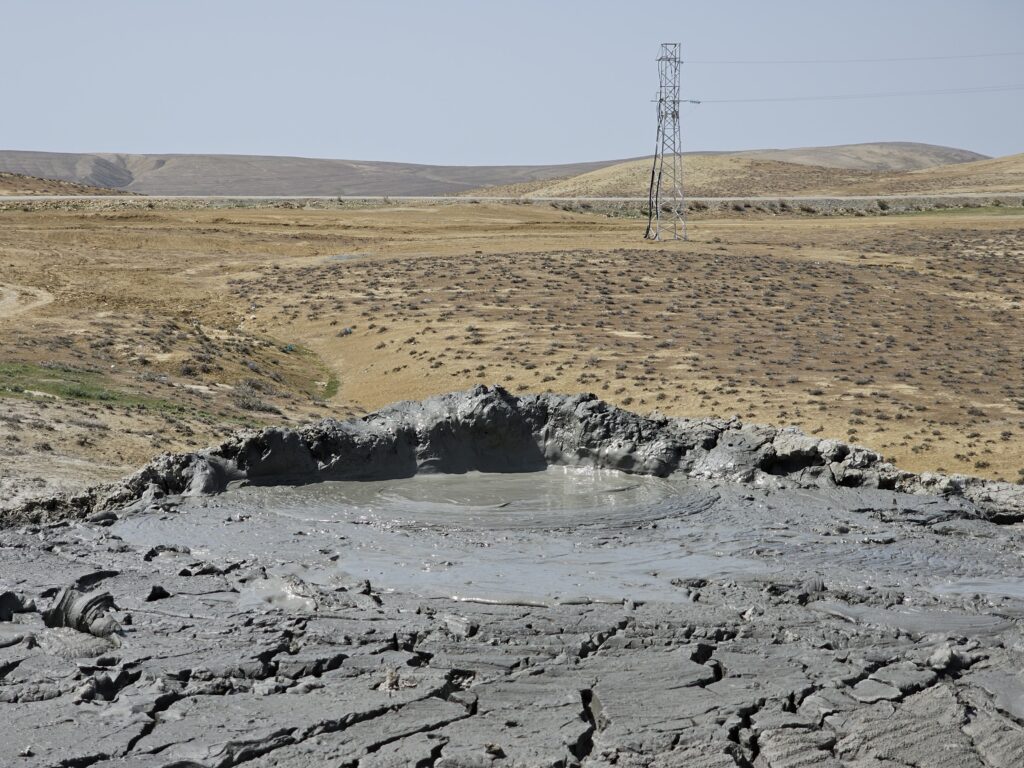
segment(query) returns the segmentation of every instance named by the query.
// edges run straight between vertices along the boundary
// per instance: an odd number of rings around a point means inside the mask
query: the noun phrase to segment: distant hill
[[[765,150],[724,153],[688,154],[684,159],[684,176],[687,195],[699,197],[724,197],[794,195],[851,195],[956,191],[1004,192],[1023,189],[1011,158],[990,159],[977,153],[947,147],[907,143],[881,143],[786,150]],[[651,157],[627,161],[571,177],[554,180],[505,185],[474,191],[477,195],[553,197],[645,197],[650,183]]]
[[[29,176],[23,174],[0,172],[0,196],[49,195],[115,195],[124,193],[117,190],[89,186],[72,182]]]
[[[952,193],[965,192],[1020,193],[1024,196],[1024,153],[1007,156],[937,167],[900,174],[891,174],[878,181],[891,193]],[[869,185],[862,184],[850,186],[850,194],[871,194]]]
[[[586,197],[591,196],[645,196],[649,180],[651,159],[549,165],[489,166],[438,166],[401,163],[266,156],[198,155],[80,154],[0,150],[0,171],[96,188],[160,195],[416,195],[485,194],[503,196]],[[986,178],[998,168],[981,166],[973,177],[958,169],[989,161],[982,155],[964,150],[918,143],[892,142],[792,149],[688,154],[685,163],[687,194],[699,196],[795,195],[800,194],[882,194],[883,187],[916,192],[949,183],[958,189],[987,184]],[[71,190],[56,190],[32,194],[80,194]],[[1006,184],[1017,184],[1012,174],[1003,176]]]
[[[686,155],[683,165],[686,195],[700,197],[782,195],[793,195],[823,188],[839,187],[873,178],[872,171],[850,170],[758,159],[754,155],[730,154]],[[507,185],[474,191],[481,196],[578,197],[645,197],[648,191],[652,165],[651,158],[625,162],[587,173],[554,181]]]
[[[438,166],[385,162],[337,160],[271,156],[205,155],[80,154],[0,150],[0,171],[11,172],[145,194],[190,195],[449,195],[477,187],[544,180],[581,174],[620,162],[616,160],[562,165],[502,166]]]
[[[770,149],[734,153],[755,159],[817,166],[836,169],[871,171],[911,171],[987,159],[986,155],[956,148],[912,142],[881,142],[778,150]]]

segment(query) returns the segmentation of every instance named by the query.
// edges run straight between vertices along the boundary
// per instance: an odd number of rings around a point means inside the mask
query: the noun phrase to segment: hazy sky
[[[0,91],[0,148],[69,151],[271,154],[455,164],[554,163],[648,155],[653,148],[657,50],[660,42],[682,42],[684,96],[703,99],[786,97],[1024,85],[1024,56],[855,64],[708,64],[701,61],[868,59],[1024,52],[1023,0],[791,0],[710,2],[622,0],[366,0],[362,2],[297,0],[0,0],[2,87]],[[903,140],[951,145],[994,155],[1024,151],[1024,90],[842,101],[714,104],[683,108],[686,149],[713,150]]]

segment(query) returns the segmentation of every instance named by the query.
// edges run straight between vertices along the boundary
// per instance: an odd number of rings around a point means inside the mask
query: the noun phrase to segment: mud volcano
[[[120,484],[24,507],[0,542],[0,765],[267,766],[649,766],[1018,766],[1024,764],[1024,563],[1024,487],[975,479],[903,473],[863,448],[737,421],[649,419],[612,408],[591,397],[512,396],[500,389],[479,388],[418,403],[402,403],[356,422],[245,432],[206,452],[161,457]]]

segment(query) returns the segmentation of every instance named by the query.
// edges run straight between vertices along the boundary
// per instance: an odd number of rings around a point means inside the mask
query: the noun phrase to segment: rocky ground
[[[21,510],[22,525],[5,530],[0,550],[0,764],[16,766],[570,766],[1018,766],[1024,758],[1024,595],[1020,554],[1024,541],[1024,488],[1004,483],[901,472],[868,450],[795,432],[728,421],[648,419],[611,408],[591,397],[525,396],[481,389],[391,408],[357,422],[243,432],[208,452],[161,457],[121,483]],[[419,483],[429,472],[458,473],[472,485],[501,468],[539,479],[557,465],[619,473],[631,483],[603,489],[565,517],[557,504],[524,505],[516,498],[480,507],[458,501],[451,476],[435,503],[412,505],[392,488],[369,505],[352,489],[374,483]],[[453,587],[468,567],[480,576]]]

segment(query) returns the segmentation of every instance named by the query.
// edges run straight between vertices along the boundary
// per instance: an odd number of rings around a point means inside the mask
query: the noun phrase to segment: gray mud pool
[[[242,487],[213,498],[185,499],[168,510],[158,506],[117,523],[112,531],[137,548],[172,545],[215,560],[260,560],[271,574],[325,587],[368,578],[377,588],[429,597],[548,603],[585,600],[688,600],[678,583],[694,579],[791,583],[816,577],[850,589],[919,589],[941,595],[980,593],[1002,598],[1024,597],[1024,568],[1017,553],[992,549],[990,538],[969,535],[969,525],[958,535],[937,536],[919,525],[907,526],[906,519],[935,520],[958,512],[958,504],[883,491],[844,493],[804,490],[766,491],[683,479],[675,480],[588,468],[552,467],[540,472],[504,473],[421,474],[397,480],[324,482],[298,486]]]
[[[420,475],[401,480],[321,483],[296,487],[242,488],[211,500],[187,501],[170,514],[160,511],[133,516],[113,528],[123,539],[141,547],[170,543],[222,559],[259,558],[274,575],[295,577],[324,587],[368,578],[381,589],[405,591],[423,596],[551,602],[585,598],[620,601],[641,594],[668,600],[680,598],[672,579],[730,575],[737,577],[775,569],[734,553],[747,549],[734,530],[719,537],[698,534],[703,514],[719,497],[714,491],[681,488],[667,480],[603,470],[554,467],[542,472]]]

